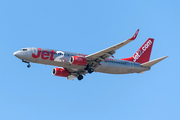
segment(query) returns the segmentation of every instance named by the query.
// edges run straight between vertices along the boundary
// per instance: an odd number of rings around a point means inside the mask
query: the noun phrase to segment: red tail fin
[[[128,58],[120,59],[123,60],[135,62],[142,63],[148,62],[150,58],[152,48],[154,40],[153,38],[148,38],[148,39],[140,48],[132,57]]]

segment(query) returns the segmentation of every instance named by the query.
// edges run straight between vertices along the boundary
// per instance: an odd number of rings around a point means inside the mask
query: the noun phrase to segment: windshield
[[[22,49],[19,51],[27,51],[27,49]]]

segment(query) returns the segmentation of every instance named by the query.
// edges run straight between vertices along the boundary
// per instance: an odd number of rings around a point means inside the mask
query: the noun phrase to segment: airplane
[[[23,48],[16,52],[14,52],[14,56],[15,56],[23,61],[21,62],[28,63],[27,67],[29,68],[31,66],[29,62],[36,63],[50,65],[55,66],[59,66],[52,70],[52,74],[56,76],[65,77],[70,80],[74,80],[76,77],[78,80],[82,80],[84,75],[89,73],[90,74],[94,72],[98,72],[112,74],[119,74],[138,73],[142,73],[146,71],[150,70],[151,67],[157,63],[168,57],[169,56],[165,56],[151,61],[149,61],[153,44],[154,40],[153,38],[148,38],[146,42],[142,45],[134,55],[128,58],[116,59],[115,60],[113,55],[114,55],[117,49],[118,49],[129,43],[134,40],[135,40],[139,32],[139,28],[132,37],[122,42],[110,47],[105,49],[89,55],[77,53],[63,51],[57,50],[48,49],[31,47],[32,48]],[[111,57],[113,58],[108,58]]]

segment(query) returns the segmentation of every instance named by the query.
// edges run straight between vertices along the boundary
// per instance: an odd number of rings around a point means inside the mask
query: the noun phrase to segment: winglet
[[[139,32],[139,29],[138,29],[133,36],[134,37],[132,37],[128,40],[135,40]]]

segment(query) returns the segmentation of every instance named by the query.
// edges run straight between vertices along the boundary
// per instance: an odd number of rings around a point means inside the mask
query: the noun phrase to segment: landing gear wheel
[[[28,63],[27,67],[30,68],[31,66],[29,61],[24,59],[22,59],[22,62],[27,63]]]
[[[32,66],[29,64],[26,66],[29,68]]]
[[[79,81],[83,79],[83,76],[81,75],[79,75],[78,78]]]
[[[90,73],[94,72],[94,69],[93,68],[89,68],[88,71],[88,73],[92,74]]]

